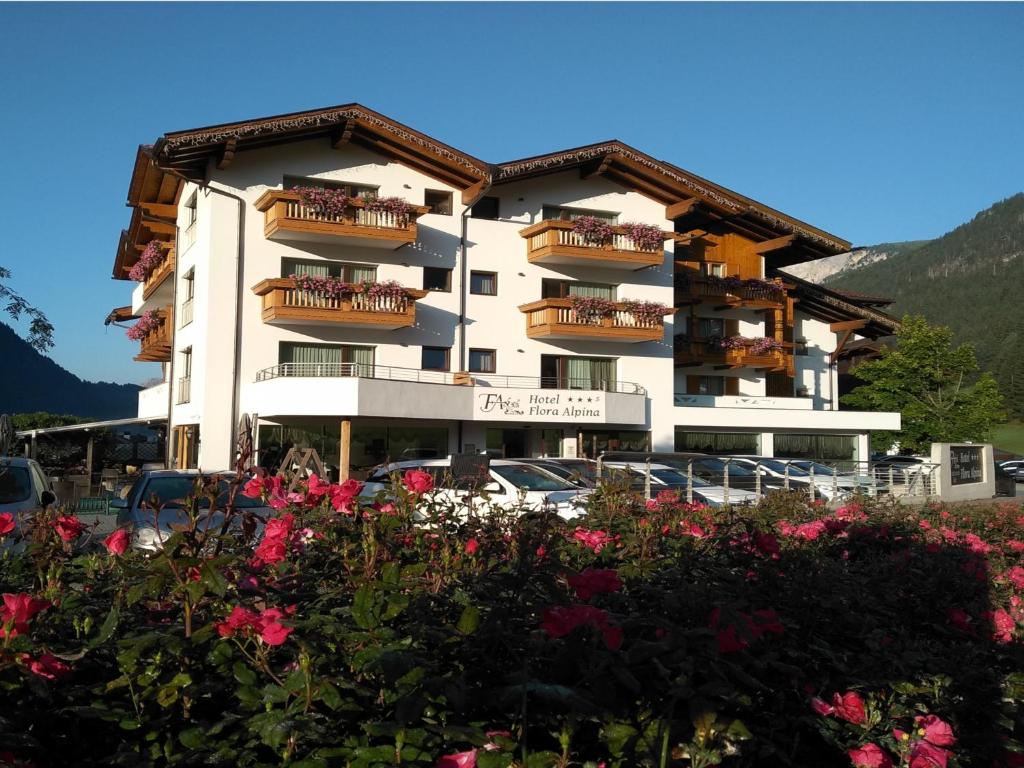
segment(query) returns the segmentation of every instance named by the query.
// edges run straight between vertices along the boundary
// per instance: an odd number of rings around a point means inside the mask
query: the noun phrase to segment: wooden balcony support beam
[[[700,201],[695,197],[691,197],[673,203],[667,206],[665,215],[666,219],[674,220],[690,213]]]
[[[143,213],[144,217],[151,219],[164,219],[174,223],[177,218],[177,206],[172,204],[166,204],[151,202],[140,202],[139,205]]]
[[[216,166],[218,170],[225,170],[231,165],[237,148],[237,137],[232,136],[225,143],[219,154],[218,160]]]
[[[796,241],[796,235],[787,235],[765,241],[755,244],[752,251],[756,254],[763,254],[791,246]]]
[[[834,322],[830,324],[830,331],[837,333],[847,331],[854,331],[862,329],[868,324],[868,320],[852,320],[850,321]]]
[[[610,154],[603,157],[600,161],[581,166],[580,171],[580,177],[584,180],[588,180],[606,173],[611,165],[616,156],[615,154]]]
[[[475,204],[483,195],[486,190],[490,185],[490,181],[485,179],[479,181],[463,190],[461,196],[463,205],[469,206]]]
[[[349,119],[340,127],[331,134],[331,145],[333,149],[340,149],[348,144],[356,127],[356,121],[353,119]]]

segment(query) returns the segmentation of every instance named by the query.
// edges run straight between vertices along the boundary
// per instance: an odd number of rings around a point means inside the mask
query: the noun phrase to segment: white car
[[[400,476],[410,469],[417,469],[429,473],[434,481],[434,490],[430,492],[430,499],[484,512],[515,507],[527,511],[550,510],[566,520],[584,514],[586,498],[592,491],[575,487],[564,480],[538,467],[510,460],[491,459],[487,476],[476,481],[454,479],[450,472],[451,462],[447,459],[426,459],[398,462],[382,466],[373,471],[365,482],[361,495],[365,497],[373,497],[382,492],[387,496],[392,493],[392,478],[396,473]]]
[[[20,457],[0,457],[0,513],[12,513],[17,523],[19,516],[56,503],[56,498],[52,491],[50,484],[38,462],[31,459]]]
[[[694,475],[692,481],[692,497],[695,502],[699,502],[715,507],[728,505],[741,505],[757,503],[757,494],[737,488],[726,488],[712,484]],[[679,491],[684,499],[688,498],[689,481],[686,475],[674,468],[664,464],[652,463],[650,467],[651,479],[651,496],[656,497],[661,490],[670,490]],[[640,490],[646,488],[646,463],[615,462],[603,462],[603,467],[619,471],[628,470],[631,474],[631,489]]]

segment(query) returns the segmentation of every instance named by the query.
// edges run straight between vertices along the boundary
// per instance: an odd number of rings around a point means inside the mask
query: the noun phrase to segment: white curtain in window
[[[594,297],[615,301],[615,287],[610,285],[581,282],[570,282],[567,286],[569,296]]]
[[[353,375],[364,377],[372,377],[374,364],[374,347],[359,347],[353,346],[347,348],[350,360],[353,365]]]
[[[579,389],[609,389],[614,385],[615,377],[615,360],[588,358],[572,357],[566,359],[567,379],[568,388]]]
[[[376,282],[376,267],[370,266],[350,265],[349,270],[351,276],[349,280],[356,283],[363,282]]]
[[[330,268],[328,263],[305,262],[288,260],[284,262],[285,277],[294,274],[298,276],[327,277],[330,273]]]

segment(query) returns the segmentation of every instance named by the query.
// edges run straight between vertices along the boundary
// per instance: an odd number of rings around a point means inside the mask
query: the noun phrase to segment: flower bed
[[[430,496],[431,475],[413,471],[394,483],[394,497],[360,501],[357,480],[333,486],[315,478],[292,489],[281,478],[255,477],[241,489],[274,509],[259,543],[207,528],[197,514],[152,557],[131,552],[124,532],[115,532],[89,552],[85,522],[53,511],[22,527],[27,544],[0,559],[3,595],[0,676],[5,705],[0,722],[0,761],[50,765],[481,766],[886,766],[1018,766],[1022,764],[1024,517],[1018,504],[914,508],[850,504],[833,512],[782,492],[743,512],[688,506],[671,495],[643,504],[620,489],[607,488],[591,499],[588,515],[568,523],[544,515],[463,516]],[[17,539],[12,517],[0,514],[0,536]]]

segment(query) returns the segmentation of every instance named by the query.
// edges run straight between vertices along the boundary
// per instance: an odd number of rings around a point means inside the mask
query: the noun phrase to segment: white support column
[[[857,435],[856,461],[861,462],[868,462],[870,459],[870,433],[862,433]]]
[[[774,447],[774,433],[770,432],[762,432],[760,438],[760,456],[771,457],[775,456]]]

